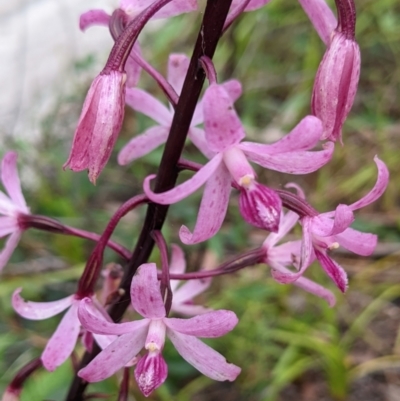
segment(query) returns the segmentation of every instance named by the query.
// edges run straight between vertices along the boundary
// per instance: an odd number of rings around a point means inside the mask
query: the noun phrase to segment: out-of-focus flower
[[[135,110],[149,117],[159,124],[149,128],[145,132],[135,136],[123,147],[118,156],[118,161],[120,165],[125,165],[147,154],[167,140],[174,114],[173,107],[168,108],[157,99],[143,90],[136,88],[128,88],[126,92],[126,104]],[[186,55],[180,54],[171,54],[169,57],[167,79],[178,95],[180,94],[189,64],[189,59]],[[205,137],[204,130],[196,126],[203,124],[203,113],[202,100],[197,105],[194,114],[191,125],[188,132],[188,136],[195,146],[205,155],[210,158],[215,154],[210,151]],[[241,84],[236,80],[231,80],[221,84],[234,102],[242,93]]]
[[[222,310],[207,313],[188,319],[166,318],[166,312],[157,278],[157,269],[155,264],[151,263],[141,265],[132,280],[131,291],[131,302],[135,310],[145,318],[141,320],[117,324],[100,321],[93,313],[93,302],[88,298],[83,299],[79,308],[79,317],[84,327],[93,333],[119,335],[117,339],[100,353],[95,359],[84,368],[79,371],[78,375],[89,382],[100,381],[110,376],[125,365],[136,356],[143,347],[148,351],[139,361],[135,370],[135,378],[142,393],[147,396],[164,382],[167,376],[167,365],[162,356],[162,351],[165,341],[165,336],[168,336],[181,356],[203,374],[215,380],[235,380],[240,372],[240,368],[227,362],[224,357],[201,341],[196,337],[210,338],[219,337],[232,330],[237,323],[237,317],[233,312]]]
[[[211,278],[205,278],[203,279],[189,280],[182,284],[180,284],[180,280],[171,280],[170,285],[173,295],[171,308],[171,312],[175,312],[181,314],[191,316],[202,314],[212,310],[203,306],[194,304],[192,300],[207,289],[211,283]],[[183,274],[186,270],[186,263],[183,251],[179,246],[173,244],[172,246],[171,259],[169,269],[169,274]]]
[[[0,271],[4,268],[11,256],[18,243],[24,229],[19,222],[20,215],[29,215],[30,211],[26,204],[24,197],[22,193],[17,168],[17,153],[13,152],[7,152],[4,156],[1,162],[1,181],[8,195],[0,191],[0,220],[0,238],[10,235],[6,242],[4,248],[0,253]]]
[[[125,101],[125,88],[126,74],[118,71],[111,71],[110,73],[98,75],[92,83],[84,103],[80,118],[74,135],[71,152],[67,161],[63,167],[68,167],[74,171],[80,171],[88,169],[89,178],[92,183],[95,183],[98,176],[106,164],[110,156],[120,131],[123,122]]]
[[[225,217],[228,204],[232,180],[236,186],[251,193],[254,189],[256,179],[256,175],[248,159],[266,168],[278,171],[294,174],[305,174],[316,170],[329,161],[333,151],[333,143],[327,143],[321,151],[309,152],[319,141],[322,131],[322,126],[320,120],[312,116],[307,116],[287,135],[279,141],[271,145],[267,145],[240,141],[246,136],[239,118],[234,109],[232,100],[223,85],[211,84],[205,93],[202,101],[204,118],[205,136],[209,150],[216,155],[187,181],[164,193],[154,193],[150,188],[150,181],[154,176],[147,177],[144,182],[144,192],[154,202],[161,204],[173,204],[187,197],[201,186],[206,183],[195,228],[192,234],[186,226],[182,226],[180,232],[180,240],[186,244],[192,244],[207,240],[217,233]],[[259,215],[260,219],[264,221],[264,228],[276,229],[279,223],[280,211],[275,210],[279,202],[272,203],[263,209],[272,213],[267,217]]]

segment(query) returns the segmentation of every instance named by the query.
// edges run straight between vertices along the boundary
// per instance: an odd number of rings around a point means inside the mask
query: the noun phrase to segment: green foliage
[[[338,305],[331,310],[324,302],[293,287],[279,285],[271,279],[265,266],[253,267],[234,276],[215,279],[207,301],[210,307],[235,310],[240,320],[238,327],[224,338],[213,341],[212,345],[244,370],[234,386],[237,399],[272,401],[282,399],[285,389],[308,384],[310,374],[326,388],[326,393],[336,400],[347,400],[359,379],[400,365],[400,336],[392,330],[385,345],[378,341],[373,322],[392,308],[397,308],[400,291],[398,270],[400,257],[394,253],[372,263],[342,256],[337,259],[352,272],[349,291],[344,295],[338,294]],[[312,203],[321,211],[330,210],[339,203],[351,203],[372,187],[377,176],[372,157],[376,154],[388,164],[393,180],[382,200],[358,214],[354,228],[376,233],[384,240],[398,243],[400,239],[399,200],[400,196],[399,131],[400,55],[399,1],[394,0],[359,0],[358,5],[357,37],[362,53],[361,79],[356,102],[343,131],[344,148],[337,144],[333,161],[317,173],[296,178],[270,172],[259,174],[264,183],[281,187],[289,181],[295,181],[304,187]],[[216,64],[220,81],[234,77],[243,83],[244,94],[236,104],[250,137],[255,140],[272,141],[270,134],[276,127],[289,129],[308,112],[313,79],[325,49],[297,3],[274,1],[260,11],[242,16],[222,40],[216,55]],[[21,166],[34,173],[36,184],[25,193],[32,212],[51,216],[71,225],[100,232],[117,205],[140,191],[140,179],[154,171],[162,155],[162,147],[130,166],[118,168],[115,155],[94,187],[89,183],[85,173],[62,172],[61,165],[66,159],[85,90],[81,88],[70,97],[60,99],[60,106],[43,121],[41,142],[35,154],[20,141],[12,144],[20,153]],[[87,241],[33,232],[24,233],[23,240],[0,284],[0,392],[23,365],[40,353],[55,324],[54,320],[33,325],[15,316],[9,304],[10,294],[18,287],[23,287],[23,297],[38,301],[58,298],[72,292],[93,245]],[[150,33],[143,40],[144,55],[164,73],[170,51],[190,51],[198,24],[197,16],[182,16],[161,27],[162,34]],[[212,381],[198,374],[167,343],[165,351],[170,373],[168,380],[150,399],[190,401],[213,385]],[[72,376],[72,365],[68,362],[51,374],[40,370],[28,381],[22,396],[23,401],[63,400]],[[249,228],[235,211],[230,211],[227,223],[221,233],[206,245],[222,260],[235,252],[261,243],[260,236],[249,235]],[[168,241],[177,242],[177,231],[181,224],[193,227],[200,195],[195,195],[170,208],[170,216],[164,233]],[[114,237],[129,248],[133,246],[145,214],[143,209],[128,216],[119,226]],[[72,267],[38,273],[28,266],[25,274],[13,273],[20,263],[43,257],[55,257]],[[141,132],[152,124],[147,118],[127,111],[127,119],[115,152],[136,132]],[[91,391],[103,391],[115,395],[118,390],[117,380],[111,379],[103,383],[91,386]],[[333,288],[316,264],[309,269],[314,280]],[[76,63],[75,71],[82,74],[95,61],[92,55]],[[193,262],[204,250],[204,245],[187,248],[188,259]],[[161,94],[154,84],[143,74],[143,86]],[[185,156],[200,162],[204,161],[187,148]],[[363,359],[357,356],[360,348],[367,356]],[[137,400],[144,399],[137,390],[133,390]],[[113,253],[107,253],[107,259],[116,261]]]

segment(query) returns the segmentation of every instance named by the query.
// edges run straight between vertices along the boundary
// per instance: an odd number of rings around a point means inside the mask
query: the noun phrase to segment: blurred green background
[[[291,286],[282,286],[273,281],[266,266],[252,267],[232,276],[216,278],[211,288],[199,301],[213,308],[231,309],[237,313],[240,323],[230,335],[209,342],[232,362],[242,367],[242,373],[235,383],[217,383],[200,375],[180,357],[168,342],[164,351],[169,367],[168,381],[148,399],[155,400],[278,400],[325,401],[332,400],[400,400],[400,196],[400,89],[400,4],[395,0],[357,0],[357,39],[361,49],[362,65],[358,96],[343,131],[344,147],[337,143],[333,160],[318,172],[305,176],[290,176],[270,171],[258,171],[262,183],[282,188],[287,182],[296,182],[304,188],[310,201],[320,211],[330,211],[340,203],[352,203],[374,186],[377,172],[372,158],[377,154],[387,164],[391,173],[391,182],[384,196],[372,205],[358,212],[354,228],[378,234],[381,241],[373,258],[360,258],[339,249],[334,256],[350,275],[350,288],[345,295],[338,293],[317,264],[308,269],[307,276],[337,292],[337,306],[331,309],[322,301]],[[236,105],[250,139],[261,141],[274,141],[290,129],[308,112],[313,80],[325,48],[297,2],[275,0],[261,10],[243,15],[222,38],[215,60],[220,81],[235,77],[242,82],[244,92]],[[114,154],[95,187],[90,184],[85,173],[62,172],[61,167],[68,155],[71,140],[89,82],[87,86],[61,98],[58,105],[41,124],[41,140],[35,153],[20,141],[8,143],[8,148],[18,150],[22,176],[32,174],[34,184],[24,191],[32,213],[52,216],[69,225],[101,232],[110,216],[123,201],[140,192],[142,178],[157,169],[162,148],[132,165],[121,168],[116,163],[116,153],[133,135],[153,124],[150,120],[129,110]],[[73,293],[84,264],[94,245],[87,241],[31,231],[25,233],[0,282],[0,391],[4,388],[18,370],[41,351],[60,318],[31,322],[18,317],[10,307],[10,294],[21,285],[25,299],[40,301],[54,300]],[[225,225],[218,236],[204,244],[185,249],[190,269],[195,270],[208,260],[215,264],[262,243],[266,234],[243,223],[236,210],[237,200],[234,194]],[[169,52],[191,52],[200,22],[199,15],[185,15],[151,30],[141,41],[144,56],[164,73]],[[72,364],[68,361],[54,373],[39,371],[27,382],[22,401],[62,400],[72,377]],[[164,232],[168,240],[178,243],[177,232],[181,224],[193,226],[201,194],[197,193],[172,208]],[[113,237],[131,249],[139,232],[145,210],[138,210],[126,216]],[[120,377],[89,387],[89,393],[106,392],[115,400]],[[83,75],[98,56],[91,54],[70,68]],[[143,72],[140,86],[162,96],[151,80]],[[184,155],[199,162],[203,161],[189,144]],[[132,375],[132,399],[143,400]],[[107,251],[106,261],[116,261],[114,254]],[[77,354],[84,352],[80,345]]]

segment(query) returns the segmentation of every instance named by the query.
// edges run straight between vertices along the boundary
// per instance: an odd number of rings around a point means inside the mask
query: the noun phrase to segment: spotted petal
[[[161,296],[160,287],[157,277],[157,269],[155,263],[145,263],[140,266],[137,271],[132,280],[131,287],[131,299],[132,305],[137,312],[143,316],[150,319],[156,319],[165,317],[166,313],[164,304]]]
[[[111,376],[121,368],[129,363],[139,352],[144,346],[147,333],[147,327],[142,327],[142,328],[133,332],[122,335],[101,352],[84,368],[78,372],[78,376],[89,382],[96,382],[101,381]]]
[[[231,183],[230,174],[225,166],[222,162],[212,177],[210,177],[205,187],[195,227],[192,234],[186,226],[181,227],[179,234],[181,241],[186,244],[195,244],[207,240],[216,234],[219,230],[225,218],[228,205],[231,188]],[[212,160],[221,155],[219,154]]]
[[[63,317],[56,330],[48,342],[43,352],[41,358],[44,366],[48,371],[53,371],[64,362],[71,354],[74,348],[80,332],[80,322],[77,315],[78,303],[74,302]]]

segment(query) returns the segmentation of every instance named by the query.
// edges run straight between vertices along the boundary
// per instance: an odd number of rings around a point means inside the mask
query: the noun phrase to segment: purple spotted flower
[[[248,159],[266,168],[293,174],[305,174],[316,170],[329,161],[333,151],[333,143],[327,143],[321,151],[309,152],[319,141],[322,131],[322,126],[320,120],[312,116],[307,116],[287,135],[279,141],[271,145],[267,145],[248,142],[241,142],[245,135],[241,122],[234,109],[232,100],[223,85],[211,84],[204,94],[203,101],[203,108],[205,135],[208,147],[215,156],[187,181],[164,193],[154,193],[150,188],[150,181],[154,176],[147,177],[144,182],[144,190],[147,196],[154,202],[161,204],[173,204],[185,198],[206,183],[195,228],[192,234],[184,225],[180,231],[180,240],[188,245],[207,240],[217,233],[222,224],[226,213],[232,182],[243,191],[248,191],[251,195],[257,195],[256,186],[256,175]],[[273,210],[272,214],[267,217],[261,213],[260,218],[267,222],[274,229],[280,224],[275,220],[280,217],[280,212],[267,207],[263,210]]]
[[[23,215],[29,215],[30,213],[21,190],[20,182],[17,169],[17,153],[13,152],[7,152],[4,156],[1,162],[1,181],[8,195],[0,191],[0,220],[0,237],[9,236],[5,244],[4,248],[0,253],[0,271],[4,268],[11,256],[18,243],[24,229],[19,222],[19,217]]]
[[[356,202],[349,205],[339,205],[334,211],[318,214],[317,212],[311,215],[305,215],[301,217],[301,221],[303,228],[303,239],[301,247],[301,251],[299,271],[295,273],[274,272],[274,277],[279,281],[283,283],[294,282],[300,277],[315,258],[317,259],[327,274],[335,283],[343,293],[347,287],[347,277],[346,273],[341,266],[330,257],[329,252],[341,246],[359,255],[366,256],[371,255],[375,248],[377,243],[377,236],[374,234],[361,232],[350,227],[354,219],[353,211],[357,210],[370,204],[379,198],[385,190],[388,184],[389,174],[387,167],[382,161],[376,157],[374,159],[378,169],[378,175],[376,183],[370,192]]]
[[[119,335],[117,339],[106,348],[84,368],[79,371],[78,375],[89,382],[100,381],[112,375],[135,357],[144,346],[146,354],[139,361],[135,370],[135,378],[142,393],[147,396],[164,382],[168,373],[168,367],[162,355],[166,335],[184,359],[205,375],[215,380],[222,381],[227,380],[234,381],[240,372],[240,368],[227,362],[224,357],[201,341],[197,337],[209,338],[220,337],[233,329],[237,323],[237,317],[232,311],[220,310],[206,313],[189,319],[167,318],[158,280],[156,264],[151,263],[141,265],[132,280],[131,291],[131,300],[133,308],[145,319],[117,324],[101,321],[93,313],[93,302],[88,298],[83,299],[79,307],[79,317],[84,327],[93,333]]]

